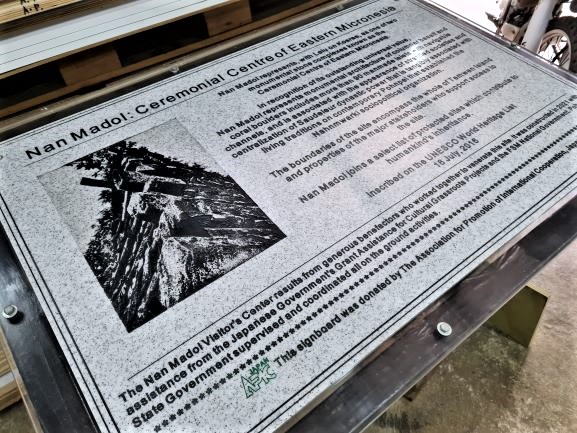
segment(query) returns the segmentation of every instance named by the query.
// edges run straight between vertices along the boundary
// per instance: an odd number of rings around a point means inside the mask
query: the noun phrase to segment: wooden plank
[[[171,51],[109,72],[88,78],[83,81],[74,83],[67,86],[24,101],[13,104],[0,110],[0,120],[7,117],[31,108],[69,95],[83,88],[108,81],[143,69],[151,66],[170,61],[175,58],[189,54],[242,35],[249,32],[255,31],[285,20],[287,25],[305,18],[302,13],[313,14],[319,12],[314,9],[323,6],[329,9],[348,0],[343,0],[335,2],[330,0],[311,0],[265,18],[257,20],[245,25]],[[41,115],[47,115],[51,110],[42,110]]]
[[[122,66],[116,50],[110,46],[102,46],[76,54],[65,59],[60,62],[59,68],[63,78],[67,85],[82,82],[88,79],[120,69]]]
[[[0,410],[22,399],[31,422],[34,432],[41,433],[44,431],[41,426],[37,416],[36,411],[31,402],[28,394],[15,363],[13,355],[9,348],[4,331],[0,326],[0,350],[5,356],[12,371],[13,380],[9,387],[5,389],[0,389],[0,402]],[[14,385],[15,389],[11,386]]]
[[[0,411],[8,407],[17,402],[21,399],[21,396],[18,388],[16,383],[13,379],[10,383],[0,388]]]
[[[70,18],[81,13],[88,13],[108,6],[113,3],[118,3],[125,0],[77,0],[54,8],[44,9],[39,13],[30,14],[7,22],[0,22],[0,36],[3,34],[9,34],[13,31],[25,31],[39,25],[46,25],[54,21]],[[8,2],[13,0],[0,0],[0,5],[3,1]]]
[[[7,357],[6,356],[2,347],[0,345],[0,377],[10,372],[10,368]]]
[[[204,13],[209,36],[213,36],[241,26],[249,23],[252,21],[251,8],[248,0],[243,0],[221,7]]]
[[[6,408],[20,400],[20,393],[16,382],[11,372],[11,369],[3,345],[0,343],[0,411]]]
[[[85,1],[86,0],[5,0],[0,2],[0,24],[4,24],[10,22],[33,15],[37,15],[54,9]]]

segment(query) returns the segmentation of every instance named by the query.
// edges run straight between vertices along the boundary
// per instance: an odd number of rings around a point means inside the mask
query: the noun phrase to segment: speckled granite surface
[[[177,432],[195,429],[207,432],[273,431],[347,373],[428,304],[556,202],[574,192],[577,170],[576,87],[413,3],[389,1],[369,2],[266,42],[12,140],[0,149],[0,210],[11,239],[52,325],[64,330],[57,335],[102,430]]]

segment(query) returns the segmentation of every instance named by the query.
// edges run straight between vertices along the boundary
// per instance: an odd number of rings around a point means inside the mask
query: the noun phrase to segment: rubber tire
[[[553,30],[560,30],[564,32],[569,39],[571,46],[571,55],[569,67],[569,70],[577,74],[577,18],[573,17],[563,16],[565,17],[556,18],[550,21],[545,34]]]

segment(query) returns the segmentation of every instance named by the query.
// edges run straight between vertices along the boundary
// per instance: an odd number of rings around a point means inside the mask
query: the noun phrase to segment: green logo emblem
[[[247,398],[249,398],[261,389],[262,386],[267,384],[278,376],[271,369],[268,358],[264,358],[249,370],[249,377],[241,376],[241,381]]]

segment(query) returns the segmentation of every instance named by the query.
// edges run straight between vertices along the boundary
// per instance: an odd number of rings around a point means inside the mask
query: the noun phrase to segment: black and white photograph
[[[40,180],[128,332],[132,331],[284,238],[284,234],[229,175],[224,171],[178,121],[174,120],[87,155],[41,176]]]

